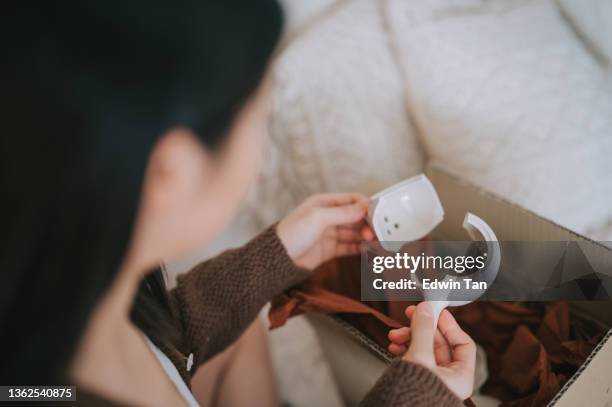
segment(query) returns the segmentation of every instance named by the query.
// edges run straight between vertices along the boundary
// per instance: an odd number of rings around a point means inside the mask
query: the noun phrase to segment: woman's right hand
[[[314,269],[324,262],[338,256],[354,255],[360,253],[362,241],[374,239],[374,233],[365,220],[368,208],[368,197],[355,193],[331,193],[312,195],[296,208],[286,217],[278,223],[276,230],[279,238],[293,261],[299,266],[310,270]]]
[[[400,356],[407,361],[422,365],[430,370],[440,378],[454,394],[463,400],[468,398],[472,394],[475,371],[476,345],[470,337],[459,326],[450,312],[444,309],[439,318],[437,330],[433,325],[434,321],[431,304],[423,302],[415,306],[410,306],[405,310],[405,314],[411,322],[410,326],[391,330],[388,335],[390,342],[389,351],[396,356]]]

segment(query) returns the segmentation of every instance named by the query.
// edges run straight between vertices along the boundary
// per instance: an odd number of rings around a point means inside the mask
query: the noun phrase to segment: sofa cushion
[[[419,145],[405,113],[404,95],[400,73],[388,46],[388,40],[377,3],[367,0],[357,0],[348,2],[295,38],[280,56],[274,70],[276,87],[272,121],[270,125],[271,135],[262,175],[250,200],[253,212],[264,224],[275,220],[311,193],[328,191],[360,191],[368,194],[423,171],[423,159]]]
[[[612,66],[612,1],[608,0],[557,0],[564,14],[576,30],[594,50],[598,55],[604,59],[608,66]]]
[[[426,2],[390,0],[387,15],[396,43],[396,47],[407,82],[408,99],[432,160],[486,188],[578,232],[586,232],[612,219],[612,83],[610,73],[603,68],[565,22],[552,0],[514,1],[434,0]]]

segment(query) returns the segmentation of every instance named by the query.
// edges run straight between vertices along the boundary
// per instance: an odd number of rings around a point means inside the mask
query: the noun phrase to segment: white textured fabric
[[[484,187],[578,232],[586,232],[612,219],[612,85],[610,75],[589,52],[563,20],[555,3],[549,0],[505,0],[501,1],[453,0],[411,1],[389,0],[388,15],[407,82],[410,105],[419,128],[423,133],[432,160]]]
[[[285,31],[284,35],[292,37],[307,28],[306,26],[310,23],[316,24],[339,2],[344,0],[281,0],[283,8],[285,20]]]
[[[358,191],[369,193],[423,171],[423,159],[420,148],[406,115],[401,76],[390,50],[377,1],[355,0],[347,2],[331,16],[324,19],[295,39],[280,57],[275,68],[276,88],[270,146],[266,150],[265,168],[251,201],[254,212],[262,224],[274,221],[312,193],[330,191]]]
[[[612,64],[612,1],[608,0],[558,0],[562,10],[574,27],[605,60],[608,65]]]

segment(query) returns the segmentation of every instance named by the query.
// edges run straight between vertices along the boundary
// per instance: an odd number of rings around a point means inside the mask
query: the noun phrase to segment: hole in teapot
[[[399,224],[397,223],[395,223],[394,226],[395,229],[399,229]]]
[[[384,218],[384,222],[388,222],[388,217],[385,216]]]

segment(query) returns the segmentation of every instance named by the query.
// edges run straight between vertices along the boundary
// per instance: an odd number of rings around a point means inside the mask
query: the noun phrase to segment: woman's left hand
[[[277,234],[284,245],[289,255],[298,266],[312,270],[322,263],[335,257],[360,253],[360,243],[364,240],[370,240],[374,239],[374,234],[364,219],[367,213],[368,198],[360,194],[352,193],[338,193],[336,194],[319,194],[311,196],[295,209],[277,225]]]

